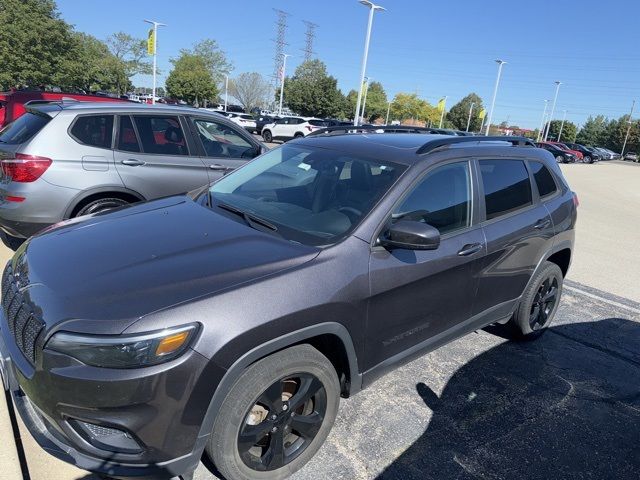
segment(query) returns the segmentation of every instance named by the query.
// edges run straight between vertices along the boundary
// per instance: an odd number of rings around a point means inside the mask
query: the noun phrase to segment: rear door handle
[[[481,243],[474,243],[472,244],[468,244],[463,246],[461,250],[458,252],[458,256],[468,256],[478,252],[483,248],[483,244]]]
[[[542,219],[538,221],[534,226],[535,229],[544,229],[548,227],[551,223],[552,222],[548,219]]]
[[[140,160],[134,159],[126,159],[121,161],[121,164],[129,166],[141,166],[145,165],[146,162]]]
[[[229,169],[230,168],[223,165],[217,164],[212,164],[208,166],[211,170],[218,171],[225,171]]]

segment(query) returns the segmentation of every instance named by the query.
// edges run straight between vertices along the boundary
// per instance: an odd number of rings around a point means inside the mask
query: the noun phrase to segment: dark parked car
[[[594,163],[600,160],[601,156],[597,151],[589,147],[580,144],[574,143],[568,143],[564,142],[565,145],[572,150],[582,153],[583,157],[582,161],[586,163]]]
[[[0,177],[0,235],[5,244],[15,250],[26,238],[47,226],[63,220],[125,205],[130,203],[183,193],[205,185],[263,152],[267,149],[244,129],[217,114],[187,107],[151,106],[132,103],[93,103],[78,102],[69,104],[53,104],[28,108],[28,112],[0,131],[0,163],[2,170]]]
[[[278,119],[280,118],[280,117],[276,115],[272,116],[268,115],[259,115],[256,119],[256,124],[255,133],[259,135],[263,134],[262,133],[262,130],[265,125],[273,123]]]
[[[349,397],[401,364],[488,324],[501,323],[518,338],[540,336],[556,314],[573,249],[577,202],[553,157],[523,138],[453,137],[419,134],[332,134],[299,139],[269,152],[202,190],[65,222],[26,241],[3,271],[0,349],[2,377],[28,430],[48,452],[79,467],[111,476],[167,478],[192,472],[205,452],[226,479],[283,478],[300,468],[316,453],[330,432],[342,397]]]
[[[577,156],[565,149],[560,148],[555,144],[543,142],[538,142],[540,143],[536,143],[537,146],[550,152],[554,157],[558,163],[573,163],[577,161]]]

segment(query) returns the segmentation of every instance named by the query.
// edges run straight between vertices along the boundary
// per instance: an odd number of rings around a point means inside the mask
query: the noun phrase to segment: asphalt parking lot
[[[328,441],[316,457],[293,478],[302,479],[473,479],[546,479],[550,478],[637,479],[640,466],[640,288],[640,256],[635,253],[640,232],[638,213],[640,206],[640,165],[616,162],[593,165],[564,165],[563,170],[580,199],[576,252],[554,326],[537,341],[521,343],[507,340],[500,329],[488,329],[466,336],[382,378],[370,388],[341,403],[339,417]],[[39,448],[23,427],[15,449],[8,441],[0,454],[0,478],[14,479],[6,472],[19,472],[18,455],[24,453],[22,470],[31,480],[95,480],[99,478],[55,460]],[[201,464],[194,477],[200,480],[216,479],[207,465]],[[0,433],[7,439],[7,414],[0,398]],[[10,255],[4,248],[1,253],[3,261]]]

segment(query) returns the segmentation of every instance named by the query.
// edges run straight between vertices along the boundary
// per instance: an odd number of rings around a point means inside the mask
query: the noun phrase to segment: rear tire
[[[558,155],[557,157],[556,155],[556,159],[557,163],[566,163],[565,159],[562,155]]]
[[[228,480],[273,480],[286,478],[306,464],[323,444],[331,429],[338,411],[340,392],[340,386],[336,372],[330,361],[313,347],[307,344],[294,346],[271,355],[248,367],[236,382],[223,401],[216,419],[211,436],[205,448],[207,454],[223,477]]]
[[[298,133],[295,133],[294,138],[295,139],[299,138],[303,138],[304,136],[304,134],[300,132],[296,132]]]
[[[97,213],[112,209],[121,207],[129,204],[129,202],[120,198],[112,197],[107,198],[102,198],[94,200],[85,205],[76,213],[75,217]]]
[[[15,237],[4,232],[0,232],[0,236],[4,245],[13,251],[15,251],[27,240],[24,238]]]
[[[268,130],[263,130],[262,135],[263,138],[266,143],[272,143],[273,139],[271,132]]]
[[[591,157],[587,155],[583,158],[583,162],[589,163],[589,164],[593,163],[593,161]]]
[[[521,299],[520,303],[509,324],[514,338],[523,339],[533,339],[540,336],[552,322],[560,302],[563,283],[563,273],[557,264],[545,261],[543,268],[535,275]]]

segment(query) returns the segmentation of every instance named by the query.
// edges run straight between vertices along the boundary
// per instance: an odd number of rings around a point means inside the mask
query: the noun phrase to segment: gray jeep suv
[[[465,137],[399,133],[363,133],[353,127],[332,127],[324,133],[283,144],[201,190],[63,222],[25,241],[5,269],[2,281],[0,364],[4,383],[30,432],[46,451],[79,467],[110,476],[160,478],[191,474],[205,453],[225,479],[282,479],[303,466],[322,445],[336,419],[340,397],[349,397],[398,366],[488,324],[501,323],[518,338],[539,336],[554,318],[572,255],[577,203],[552,155],[521,138]]]
[[[211,182],[267,149],[242,128],[220,115],[185,107],[135,105],[124,103],[95,103],[73,102],[51,104],[30,108],[28,112],[0,131],[0,164],[3,168],[0,183],[0,233],[6,245],[15,250],[26,238],[47,226],[67,219],[132,203],[186,192]]]

